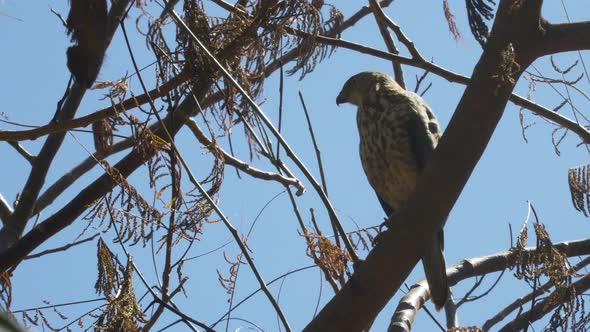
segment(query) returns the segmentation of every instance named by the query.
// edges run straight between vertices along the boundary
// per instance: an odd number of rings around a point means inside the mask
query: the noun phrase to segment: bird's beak
[[[339,94],[336,99],[336,103],[339,107],[340,104],[347,102],[346,101],[343,95],[341,94]]]

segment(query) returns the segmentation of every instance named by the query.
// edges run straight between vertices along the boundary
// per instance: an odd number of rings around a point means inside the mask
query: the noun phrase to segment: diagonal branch
[[[110,151],[106,152],[96,152],[88,157],[77,165],[68,171],[60,178],[45,190],[39,197],[34,208],[34,215],[42,211],[48,206],[53,203],[58,196],[62,193],[78,179],[87,172],[97,165],[97,160],[101,160],[109,156],[133,147],[134,142],[132,138],[128,138],[113,145]],[[153,132],[155,129],[155,125],[153,125],[148,129]]]
[[[2,194],[0,194],[0,220],[1,220],[3,224],[7,218],[13,213],[13,210],[9,203],[6,201]]]
[[[15,266],[29,253],[48,239],[72,223],[97,199],[103,196],[119,184],[109,174],[104,173],[80,192],[59,210],[33,228],[10,247],[0,254],[0,270],[5,271],[9,268]],[[158,151],[153,148],[150,154],[134,149],[113,166],[123,178],[127,177]],[[168,127],[172,135],[176,134],[181,127],[183,115],[192,114],[196,106],[191,98],[186,98],[179,106],[178,111],[167,115],[163,121]],[[161,137],[163,141],[167,141],[161,127],[158,123],[154,129],[153,134]]]
[[[36,157],[31,154],[22,146],[17,142],[13,141],[9,141],[8,144],[10,145],[24,158],[32,165],[33,165],[36,159]]]
[[[163,96],[189,79],[189,75],[183,72],[168,81],[147,93],[137,96],[133,96],[119,103],[102,109],[81,117],[73,119],[66,119],[56,122],[52,122],[46,125],[38,127],[33,129],[16,131],[8,130],[0,131],[0,141],[7,140],[12,141],[33,140],[46,135],[51,134],[58,133],[77,128],[87,126],[101,120],[127,111],[147,103],[150,98],[154,100]]]
[[[91,236],[84,239],[69,243],[63,246],[51,249],[45,250],[41,252],[34,254],[29,255],[23,258],[23,260],[28,260],[40,257],[45,255],[66,251],[72,247],[94,240],[98,235],[99,237],[100,233],[95,233],[95,234]]]
[[[543,300],[535,304],[532,310],[520,313],[517,317],[499,330],[501,332],[519,331],[523,329],[533,322],[539,320],[558,306],[562,305],[563,301],[562,299],[566,296],[566,290],[562,289],[557,289],[549,295]],[[572,289],[570,291],[574,292],[574,294],[582,294],[590,289],[590,275],[586,275],[571,285]]]
[[[517,309],[521,308],[524,304],[532,300],[534,297],[546,292],[555,284],[549,281],[543,285],[532,292],[524,296],[517,299],[498,312],[498,313],[484,323],[482,327],[484,331],[489,331],[491,327],[498,323],[504,319],[512,312]],[[590,257],[587,257],[572,267],[572,270],[578,271],[586,266],[590,263]]]
[[[65,136],[65,132],[59,132],[48,136],[39,153],[33,165],[14,212],[7,220],[0,232],[0,251],[4,250],[12,244],[15,240],[21,236],[32,213],[38,195],[45,182],[45,178],[54,158],[61,146]],[[75,83],[71,89],[61,109],[56,116],[55,121],[61,121],[73,118],[86,91],[85,87]],[[106,35],[106,41],[101,50],[101,54],[95,54],[95,56],[103,56],[118,26],[119,20],[131,0],[120,0],[113,2],[108,17],[108,23]],[[97,73],[99,68],[95,68]],[[98,61],[96,65],[100,65]]]
[[[424,58],[420,54],[412,41],[402,32],[401,27],[394,22],[385,14],[383,10],[376,2],[376,0],[371,0],[371,5],[378,20],[386,25],[393,30],[397,37],[406,47],[410,53],[413,59],[418,62],[425,62]]]

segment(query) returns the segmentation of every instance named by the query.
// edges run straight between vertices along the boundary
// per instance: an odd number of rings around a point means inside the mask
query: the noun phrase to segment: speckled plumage
[[[417,179],[435,148],[441,135],[438,123],[433,113],[421,97],[400,87],[395,81],[385,74],[377,72],[364,72],[351,77],[345,84],[337,99],[338,104],[347,102],[358,106],[357,119],[360,141],[359,151],[362,165],[369,182],[375,191],[385,212],[389,216],[402,208],[415,190]],[[427,248],[423,261],[426,274],[431,290],[433,301],[438,309],[445,303],[448,293],[444,257],[442,253],[443,241],[442,229],[429,243],[425,244]]]

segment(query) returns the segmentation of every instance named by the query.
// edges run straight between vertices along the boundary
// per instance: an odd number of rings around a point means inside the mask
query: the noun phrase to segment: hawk
[[[357,115],[357,123],[360,139],[360,156],[363,168],[369,182],[375,191],[387,217],[402,209],[415,190],[418,177],[425,167],[441,136],[438,123],[432,111],[422,98],[415,93],[406,91],[387,75],[379,72],[367,71],[352,76],[344,85],[336,100],[336,104],[349,103],[358,106]],[[444,241],[442,229],[427,243],[422,260],[432,299],[438,311],[444,304],[448,296],[448,288],[443,250]]]

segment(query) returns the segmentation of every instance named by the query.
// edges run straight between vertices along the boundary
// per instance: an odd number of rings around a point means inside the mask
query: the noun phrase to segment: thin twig
[[[300,101],[302,105],[306,119],[310,135],[314,148],[316,156],[316,159],[320,173],[320,178],[322,183],[322,187],[327,196],[328,193],[325,174],[321,157],[321,152],[317,143],[313,128],[307,108],[301,91],[298,92]]]
[[[531,292],[526,295],[518,298],[508,305],[501,310],[496,314],[490,318],[481,326],[484,331],[489,331],[493,326],[497,324],[503,320],[515,310],[523,307],[523,305],[532,300],[535,294]],[[536,294],[543,294],[549,291],[549,290],[556,285],[553,282],[549,281],[536,289]],[[578,271],[590,264],[590,257],[587,257],[572,267],[572,271]]]
[[[36,159],[36,157],[31,154],[23,147],[17,142],[11,141],[7,142],[23,157],[29,162],[29,164],[33,165]]]
[[[392,37],[387,28],[387,25],[384,21],[381,14],[384,13],[376,0],[370,0],[370,7],[371,7],[380,32],[383,39],[389,52],[393,54],[399,54],[399,52]],[[402,68],[400,63],[392,61],[394,76],[395,81],[404,89],[406,89],[406,87]]]
[[[317,264],[308,266],[293,270],[283,274],[271,280],[267,285],[270,285],[283,278],[292,274],[303,271],[308,269],[317,267]],[[259,288],[248,295],[241,300],[232,308],[232,312],[242,305],[244,303],[255,295],[263,289]],[[209,326],[213,328],[227,317],[231,312],[227,312],[216,321]]]
[[[210,140],[202,131],[194,119],[190,118],[186,123],[187,127],[191,130],[199,142],[209,150],[216,153],[222,154],[223,162],[236,168],[256,178],[264,180],[276,181],[286,186],[294,186],[297,190],[300,196],[305,190],[305,188],[299,179],[286,177],[280,174],[271,172],[267,172],[253,167],[247,163],[234,157]]]
[[[101,301],[103,301],[107,298],[103,297],[89,300],[85,300],[69,302],[57,304],[51,304],[43,306],[36,307],[11,311],[9,312],[12,314],[17,314],[23,312],[31,311],[42,310],[50,308],[54,308],[73,305],[83,304]]]
[[[416,83],[414,91],[415,93],[419,93],[419,89],[421,84],[428,74],[429,72],[425,70],[423,74],[419,77],[416,74]]]
[[[412,56],[413,59],[419,62],[424,62],[425,60],[418,51],[412,41],[408,39],[402,31],[401,28],[386,15],[381,7],[377,4],[376,0],[370,0],[371,4],[375,11],[375,15],[379,18],[378,19],[383,21],[393,30],[397,37],[406,47]]]
[[[23,258],[23,260],[27,260],[40,257],[49,254],[65,251],[77,245],[94,240],[96,237],[100,235],[100,233],[97,233],[85,239],[74,242],[57,248],[51,249],[46,250],[35,254],[29,255]]]
[[[465,294],[456,304],[457,307],[459,307],[464,303],[465,303],[468,297],[480,286],[485,278],[485,275],[481,277],[482,278],[477,277],[473,285]]]

